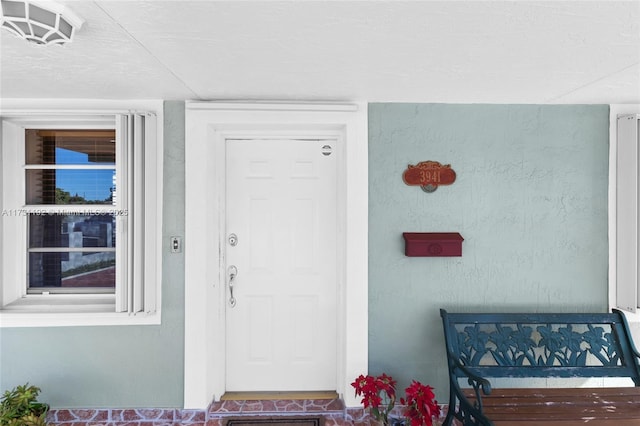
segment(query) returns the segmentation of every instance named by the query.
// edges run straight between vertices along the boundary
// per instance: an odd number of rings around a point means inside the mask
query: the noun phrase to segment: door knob
[[[230,296],[229,303],[231,307],[235,307],[236,303],[236,300],[234,296],[234,281],[238,273],[237,268],[236,266],[232,265],[228,267],[228,283],[230,292]]]

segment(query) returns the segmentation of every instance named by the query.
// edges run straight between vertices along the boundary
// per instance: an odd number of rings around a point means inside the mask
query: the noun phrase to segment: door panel
[[[234,265],[238,271],[233,281],[234,306],[226,304],[227,391],[334,390],[336,386],[336,153],[323,154],[324,145],[336,146],[334,141],[273,140],[227,140],[226,145],[227,184],[226,193],[227,235],[237,234],[237,245],[226,244],[226,266]],[[227,287],[227,299],[231,298],[231,291]]]

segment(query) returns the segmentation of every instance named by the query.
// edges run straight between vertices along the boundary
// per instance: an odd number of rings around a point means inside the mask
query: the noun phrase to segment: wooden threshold
[[[222,401],[255,400],[316,400],[321,399],[332,400],[338,398],[338,394],[334,391],[264,391],[262,392],[227,392],[220,397]]]

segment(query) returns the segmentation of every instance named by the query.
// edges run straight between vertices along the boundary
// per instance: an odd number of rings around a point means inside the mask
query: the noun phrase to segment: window
[[[116,193],[116,178],[121,173],[116,173],[116,137],[114,129],[61,130],[49,129],[25,129],[25,155],[24,176],[26,187],[25,209],[27,241],[27,294],[58,293],[89,293],[93,292],[114,293],[116,286],[116,248],[119,244],[119,237],[116,233],[116,215],[128,213]]]
[[[2,285],[0,314],[4,322],[16,314],[33,313],[48,313],[63,317],[67,314],[98,314],[102,317],[157,317],[159,296],[158,271],[159,197],[157,187],[159,179],[156,118],[153,114],[98,114],[77,116],[55,115],[2,116],[2,161],[1,234]]]

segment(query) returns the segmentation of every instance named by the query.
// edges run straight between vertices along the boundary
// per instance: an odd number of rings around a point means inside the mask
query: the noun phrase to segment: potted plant
[[[31,386],[27,383],[4,393],[0,402],[0,426],[46,426],[46,416],[49,409],[49,405],[44,403],[38,402],[37,398],[41,390],[35,386]]]
[[[394,418],[392,413],[396,400],[396,381],[390,376],[383,374],[379,376],[361,375],[351,384],[355,389],[356,396],[363,396],[362,402],[365,408],[369,408],[371,415],[384,426],[432,426],[434,418],[440,417],[440,408],[435,398],[432,387],[414,380],[405,390],[405,398],[401,398],[400,403],[405,407],[402,411],[404,417]]]

